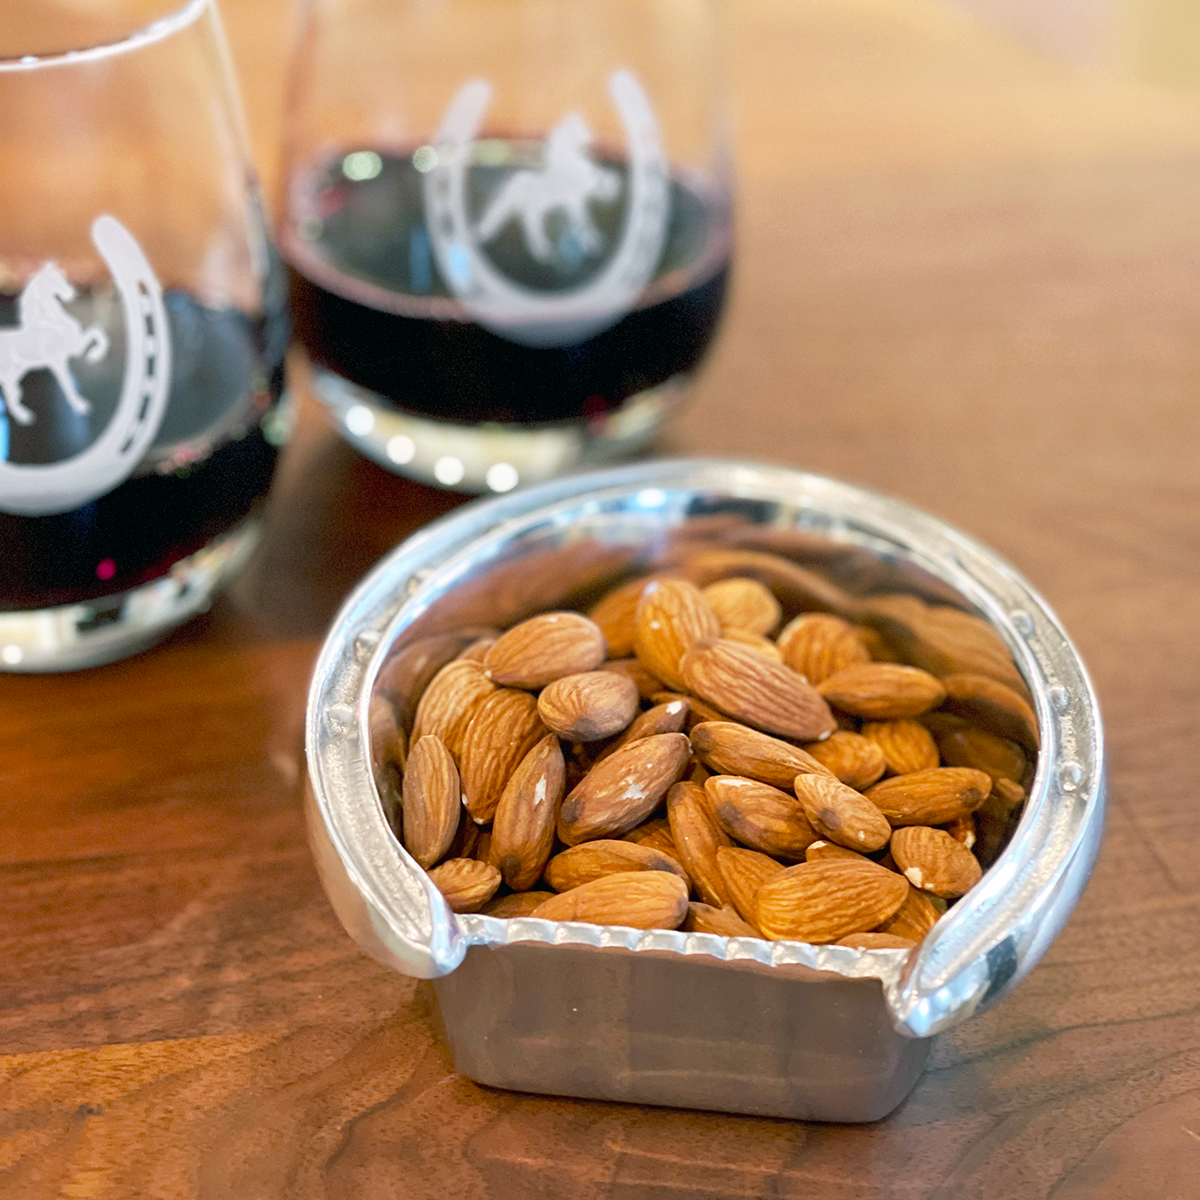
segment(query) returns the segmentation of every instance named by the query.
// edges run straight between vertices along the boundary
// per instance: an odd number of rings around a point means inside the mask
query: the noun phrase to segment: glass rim
[[[162,41],[196,22],[205,12],[213,9],[213,0],[186,0],[183,4],[172,11],[114,41],[44,54],[32,54],[13,56],[0,56],[0,73],[35,70],[48,67],[79,64],[113,57]]]

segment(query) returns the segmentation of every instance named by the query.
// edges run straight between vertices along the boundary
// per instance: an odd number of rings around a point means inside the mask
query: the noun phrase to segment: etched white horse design
[[[62,306],[76,297],[75,289],[55,263],[46,262],[28,282],[18,298],[18,326],[0,329],[0,414],[7,410],[18,423],[29,426],[35,419],[35,414],[22,402],[24,377],[33,370],[44,368],[51,372],[73,410],[81,415],[90,412],[90,403],[80,394],[67,364],[68,359],[83,356],[92,363],[102,360],[109,350],[109,338],[98,324],[85,329]]]
[[[569,113],[550,130],[545,143],[545,164],[540,170],[520,170],[505,181],[487,206],[477,228],[482,242],[490,241],[513,217],[520,220],[526,244],[531,254],[540,261],[549,261],[553,256],[553,248],[546,234],[546,221],[550,213],[560,209],[565,215],[569,230],[587,254],[599,250],[602,240],[588,210],[590,200],[614,200],[620,190],[620,178],[616,171],[596,165],[587,154],[594,136],[584,118],[577,113]]]

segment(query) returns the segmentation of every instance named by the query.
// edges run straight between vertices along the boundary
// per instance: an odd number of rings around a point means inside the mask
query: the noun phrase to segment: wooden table
[[[761,457],[848,478],[925,506],[992,544],[1032,579],[1071,630],[1099,688],[1109,735],[1112,817],[1092,887],[1040,967],[1002,1006],[941,1037],[925,1077],[899,1112],[873,1127],[832,1127],[496,1093],[455,1076],[434,1028],[429,987],[386,972],[360,953],[332,916],[313,871],[300,815],[301,727],[307,678],[324,630],[343,593],[380,554],[456,499],[390,477],[341,446],[307,399],[274,496],[266,545],[228,597],[153,653],[111,667],[63,677],[4,677],[0,683],[0,1048],[0,1192],[9,1200],[97,1197],[648,1200],[653,1197],[1182,1199],[1200,1190],[1200,822],[1194,820],[1200,684],[1200,102],[1040,59],[918,0],[737,0],[729,25],[742,180],[736,292],[720,344],[667,450]],[[223,0],[260,163],[273,188],[287,10],[285,0]]]

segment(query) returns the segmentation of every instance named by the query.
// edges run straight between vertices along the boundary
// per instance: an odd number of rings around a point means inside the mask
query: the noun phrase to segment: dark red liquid
[[[0,513],[0,611],[29,610],[111,596],[168,574],[173,564],[195,552],[248,516],[269,486],[278,452],[271,424],[283,385],[282,348],[279,323],[252,322],[237,312],[207,310],[180,292],[166,294],[174,357],[170,402],[151,461],[144,462],[130,479],[97,500],[66,514],[31,517]],[[83,426],[55,396],[57,385],[45,371],[31,372],[24,380],[25,400],[38,419],[27,427],[8,420],[6,454],[11,462],[53,462],[84,448],[111,413],[119,387],[123,338],[119,328],[110,331],[115,350],[102,371],[73,363],[76,381],[93,404],[92,427]],[[0,297],[0,323],[12,323],[12,297]]]
[[[695,370],[713,337],[724,302],[728,278],[728,214],[723,198],[704,196],[677,179],[672,182],[671,217],[661,261],[644,303],[611,327],[573,346],[538,349],[514,343],[454,313],[454,302],[430,253],[421,193],[421,179],[408,158],[379,155],[380,172],[367,181],[349,182],[335,166],[314,173],[310,192],[320,229],[303,241],[295,229],[284,234],[284,251],[290,258],[291,303],[295,334],[315,363],[368,389],[403,411],[460,422],[544,423],[594,418],[619,408],[630,396]],[[507,274],[531,286],[573,285],[597,267],[586,255],[566,256],[569,265],[558,271],[530,259],[521,246],[517,229],[509,231],[488,248]],[[597,226],[611,234],[621,221],[620,203],[593,206]],[[397,298],[390,311],[373,305],[358,280]]]

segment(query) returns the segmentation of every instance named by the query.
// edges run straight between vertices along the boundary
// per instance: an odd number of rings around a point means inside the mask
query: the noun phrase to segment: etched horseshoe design
[[[112,276],[121,299],[126,335],[126,359],[119,407],[98,439],[78,454],[53,464],[18,464],[0,461],[0,512],[26,516],[49,515],[71,511],[113,490],[130,475],[151,445],[164,416],[169,394],[171,359],[170,333],[160,285],[138,242],[116,218],[105,214],[92,223],[91,238]]]
[[[628,150],[626,213],[621,238],[612,256],[594,279],[578,288],[551,293],[526,288],[501,275],[482,252],[467,215],[466,184],[472,148],[493,93],[486,80],[466,82],[452,100],[436,139],[437,163],[425,176],[424,193],[428,226],[436,260],[449,287],[475,321],[508,340],[533,347],[551,347],[575,344],[615,324],[633,307],[657,267],[665,238],[669,211],[669,177],[657,122],[645,90],[630,71],[618,70],[609,77],[609,93],[624,126]]]

